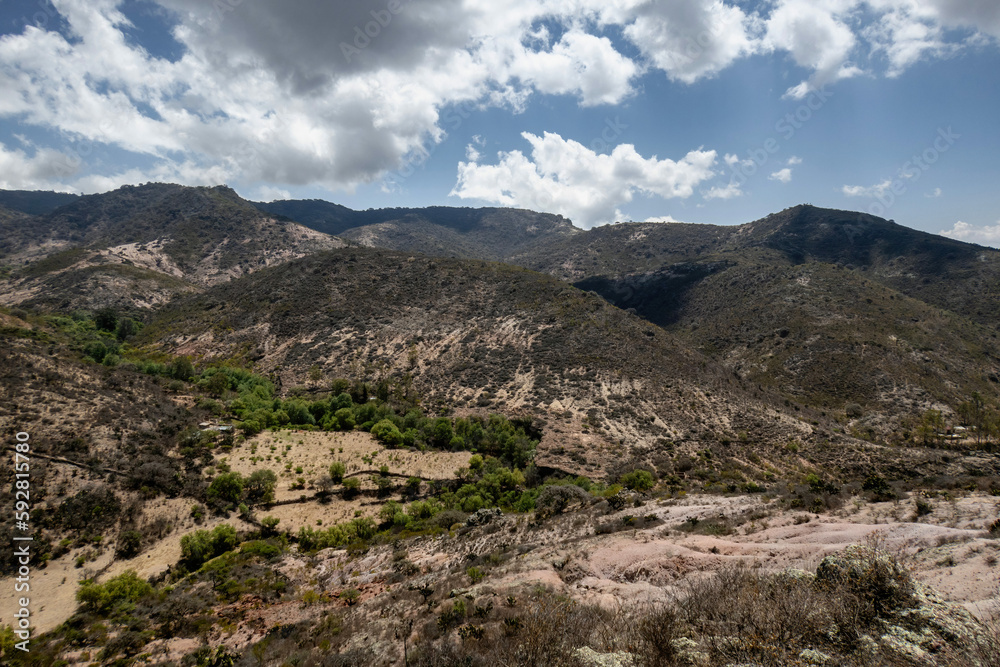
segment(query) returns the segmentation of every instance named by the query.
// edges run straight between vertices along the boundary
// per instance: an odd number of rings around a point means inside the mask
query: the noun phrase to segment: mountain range
[[[314,366],[326,375],[411,378],[432,404],[531,413],[549,423],[538,461],[565,472],[600,474],[621,458],[649,461],[693,453],[706,443],[835,442],[844,450],[914,440],[919,417],[931,408],[952,413],[975,392],[993,403],[1000,394],[1000,349],[996,340],[1000,252],[909,229],[868,215],[801,205],[746,224],[623,223],[582,231],[560,216],[513,209],[425,208],[358,211],[320,200],[250,203],[229,189],[150,184],[65,200],[50,193],[4,193],[2,302],[8,306],[75,311],[112,306],[146,322],[140,342],[205,362],[237,358],[294,385]]]

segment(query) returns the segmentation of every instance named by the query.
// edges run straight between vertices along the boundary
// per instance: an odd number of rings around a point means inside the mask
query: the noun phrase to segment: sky
[[[228,184],[249,200],[322,198],[357,209],[404,206],[507,206],[559,213],[584,228],[626,220],[739,224],[800,203],[872,213],[917,229],[1000,247],[1000,3],[995,0],[535,0],[329,0],[0,0],[0,188],[94,193],[153,180],[194,185]]]

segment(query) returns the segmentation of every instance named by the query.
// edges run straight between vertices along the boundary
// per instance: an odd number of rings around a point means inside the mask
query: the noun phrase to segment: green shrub
[[[361,489],[361,482],[356,478],[343,479],[343,497],[348,500],[352,499],[360,493]]]
[[[182,562],[189,570],[196,570],[205,562],[235,548],[238,540],[235,528],[227,524],[221,524],[211,531],[205,530],[198,530],[193,533],[183,536],[181,540]]]
[[[101,615],[108,615],[113,612],[123,610],[153,592],[153,587],[146,581],[142,579],[132,570],[127,571],[103,584],[99,584],[91,580],[83,581],[76,595],[77,600],[85,610]]]
[[[218,499],[227,503],[234,505],[240,501],[244,487],[244,481],[241,475],[235,471],[218,475],[211,483],[207,489],[206,494],[209,499]]]
[[[266,469],[260,469],[253,472],[245,482],[244,492],[246,500],[249,505],[264,504],[272,503],[274,500],[274,492],[277,481],[277,476],[272,470]]]
[[[254,540],[243,543],[240,548],[240,553],[251,556],[257,556],[269,560],[277,557],[281,555],[282,551],[281,547],[271,542],[263,540]]]
[[[397,426],[390,419],[383,419],[375,424],[371,430],[372,436],[389,447],[396,447],[402,444],[403,437]]]
[[[655,480],[653,476],[649,471],[638,469],[621,476],[620,483],[627,488],[631,490],[643,492],[652,489],[655,484]]]
[[[334,483],[339,483],[343,482],[343,478],[346,471],[346,467],[343,463],[338,461],[331,464],[329,468],[329,474]]]

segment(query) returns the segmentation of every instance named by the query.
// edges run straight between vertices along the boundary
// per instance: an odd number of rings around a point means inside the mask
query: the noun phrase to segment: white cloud
[[[940,234],[953,239],[995,247],[1000,247],[1000,221],[995,225],[974,226],[968,223],[961,221],[957,221],[950,230],[942,230]]]
[[[180,57],[159,58],[137,45],[121,0],[52,0],[67,26],[66,34],[34,27],[0,37],[0,118],[43,130],[65,146],[24,147],[33,158],[5,149],[5,159],[31,161],[21,177],[40,187],[85,188],[172,176],[183,182],[220,178],[248,188],[316,185],[347,191],[401,167],[408,155],[444,140],[447,124],[441,114],[457,105],[502,105],[521,112],[539,95],[571,95],[582,106],[620,104],[641,90],[639,77],[648,71],[687,85],[711,76],[756,53],[785,54],[811,74],[786,94],[801,98],[817,87],[861,72],[849,62],[856,53],[885,53],[891,77],[923,58],[946,56],[970,43],[1000,39],[1000,2],[983,0],[773,0],[752,10],[734,0],[516,0],[506,3],[466,0],[405,1],[397,13],[388,13],[388,3],[306,0],[291,3],[184,0],[154,0],[170,14]],[[67,171],[43,167],[74,144],[127,151],[137,168],[119,171],[90,156]],[[735,196],[736,187],[710,189],[714,196]]]
[[[787,183],[791,181],[792,177],[792,170],[789,168],[784,168],[780,170],[775,172],[774,172],[769,176],[769,180],[777,181],[783,183]]]
[[[941,188],[938,187],[928,193],[925,193],[925,197],[932,198],[938,198],[942,196],[943,192]]]
[[[585,228],[613,221],[622,217],[617,207],[631,201],[636,194],[668,198],[688,198],[698,185],[714,176],[715,151],[694,150],[677,161],[655,157],[642,158],[631,144],[620,144],[609,154],[599,154],[575,141],[563,139],[559,134],[546,133],[541,137],[525,132],[521,134],[532,146],[530,159],[519,151],[501,152],[495,166],[462,161],[458,167],[458,180],[450,195],[468,199],[479,199],[504,205],[561,213]]]
[[[842,186],[842,192],[845,196],[852,197],[879,197],[883,195],[892,187],[893,181],[889,178],[873,186],[854,186],[846,185]]]
[[[523,50],[509,66],[509,74],[534,87],[539,92],[553,94],[577,94],[583,106],[619,103],[632,92],[630,81],[639,71],[639,67],[629,59],[616,51],[608,38],[595,36],[575,30],[566,33],[550,51]]]
[[[759,40],[755,38],[755,19],[746,15],[740,7],[728,5],[718,0],[673,0],[669,2],[644,2],[637,10],[637,17],[625,30],[625,34],[657,68],[663,70],[672,79],[690,83],[715,74],[740,58],[755,53],[759,47]]]
[[[764,41],[770,48],[788,51],[799,66],[813,70],[813,74],[808,80],[790,88],[785,93],[786,97],[801,99],[811,92],[837,80],[857,75],[861,71],[848,60],[858,41],[851,28],[844,20],[847,13],[856,5],[856,0],[779,0],[778,5],[766,21],[767,31]]]
[[[0,142],[0,189],[46,189],[52,183],[73,176],[78,170],[80,162],[78,157],[49,149],[39,149],[31,157],[19,149],[10,150]]]
[[[651,223],[672,223],[681,222],[669,215],[664,216],[655,216],[647,218],[644,222]]]
[[[269,186],[261,186],[253,198],[255,201],[268,202],[279,200],[286,200],[291,199],[291,193],[287,190],[282,189]]]
[[[788,166],[792,166],[800,164],[803,162],[802,158],[796,156],[792,156],[788,159],[787,164]]]
[[[704,199],[708,200],[715,199],[719,199],[726,200],[742,196],[743,194],[739,184],[732,180],[727,186],[717,186],[713,187],[708,190],[701,193]]]

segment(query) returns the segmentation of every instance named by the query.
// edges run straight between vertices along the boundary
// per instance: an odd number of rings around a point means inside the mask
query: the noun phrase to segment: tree
[[[277,526],[281,520],[278,517],[268,516],[261,519],[262,533],[264,537],[276,534],[277,530]]]
[[[643,492],[653,488],[655,484],[655,480],[650,472],[645,470],[638,469],[621,476],[620,483],[628,489]]]
[[[391,420],[387,419],[383,419],[374,425],[371,430],[372,435],[378,440],[390,447],[395,447],[401,444],[403,440],[402,434]]]
[[[245,482],[244,492],[246,501],[248,505],[267,504],[274,502],[274,492],[277,480],[277,476],[272,470],[266,469],[260,469],[253,472]]]
[[[346,501],[354,498],[360,493],[361,487],[360,481],[355,478],[351,478],[343,480],[343,496]]]
[[[225,373],[217,371],[209,377],[206,383],[206,388],[213,396],[221,396],[229,387],[229,380]]]
[[[945,422],[941,412],[939,410],[929,409],[922,416],[918,431],[925,445],[929,446],[936,443],[940,445],[943,441],[944,435]]]
[[[964,425],[968,426],[974,432],[977,445],[982,445],[985,438],[988,436],[990,421],[987,407],[981,395],[977,392],[973,392],[969,401],[959,404],[957,411],[959,416]]]
[[[119,341],[124,341],[129,337],[135,335],[139,330],[138,324],[132,318],[125,317],[118,322],[116,330],[116,336]]]
[[[221,524],[211,531],[205,530],[199,530],[181,537],[182,561],[189,570],[194,570],[198,568],[205,562],[235,548],[238,540],[235,528],[227,524]]]
[[[338,461],[331,464],[329,470],[329,474],[334,483],[338,484],[342,482],[346,470],[345,465],[341,462]]]
[[[230,504],[236,504],[241,498],[244,487],[244,481],[241,475],[237,472],[222,473],[212,481],[207,490],[206,494],[209,499],[218,499]]]
[[[114,308],[107,307],[99,310],[94,314],[94,322],[98,329],[110,332],[115,331],[118,323],[118,315]]]
[[[195,374],[195,370],[192,363],[188,357],[178,357],[168,366],[168,374],[171,378],[183,381],[189,381]]]

